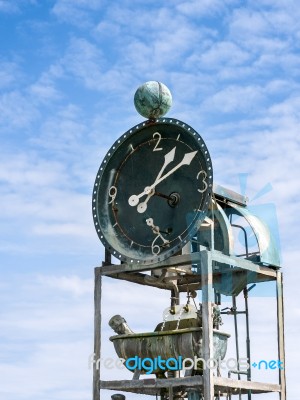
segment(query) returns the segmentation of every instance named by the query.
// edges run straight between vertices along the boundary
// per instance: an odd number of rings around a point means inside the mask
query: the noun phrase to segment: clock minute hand
[[[181,162],[164,175],[159,177],[152,185],[148,187],[148,190],[151,190],[161,182],[172,174],[182,166],[185,165],[190,165],[190,164],[198,151],[193,151],[195,152],[186,153],[183,158]]]
[[[156,179],[152,186],[160,179],[163,172],[168,165],[172,162],[173,162],[175,156],[176,146],[169,152],[170,153],[165,154],[164,159],[164,163],[161,169],[158,174]]]

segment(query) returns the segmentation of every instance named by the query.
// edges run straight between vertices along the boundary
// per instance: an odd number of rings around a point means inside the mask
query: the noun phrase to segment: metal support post
[[[100,368],[101,346],[101,301],[102,279],[101,271],[100,267],[96,267],[94,271],[95,276],[94,297],[94,352],[93,375],[93,400],[100,400],[100,389],[99,385],[100,381]]]
[[[234,294],[232,297],[232,307],[234,319],[235,337],[236,356],[236,358],[239,364],[240,357],[239,354],[239,340],[238,333],[237,314],[236,297]],[[243,399],[242,398],[241,391],[239,391],[239,400]],[[237,374],[239,381],[241,378],[240,373]],[[239,371],[239,366],[238,369]]]
[[[206,250],[201,250],[201,258],[202,290],[202,309],[203,331],[203,357],[206,362],[206,367],[203,372],[203,382],[204,400],[214,400],[214,393],[213,370],[212,368],[207,368],[208,360],[212,360],[214,356],[213,351],[213,328],[212,307],[213,297],[214,299],[213,285],[212,264],[211,253]]]
[[[255,284],[248,287],[250,288],[245,287],[243,291],[244,294],[246,319],[246,351],[248,363],[251,365],[250,339],[249,320],[249,315],[248,298],[248,294],[255,286]],[[248,368],[247,373],[247,380],[251,382],[251,368]],[[252,396],[250,395],[252,395],[251,391],[248,391],[248,400],[251,400]]]
[[[277,302],[277,325],[278,347],[278,357],[281,364],[279,368],[279,384],[281,385],[280,400],[286,400],[286,388],[285,365],[285,358],[284,335],[284,315],[283,292],[283,280],[282,273],[278,271],[277,274],[276,286]]]

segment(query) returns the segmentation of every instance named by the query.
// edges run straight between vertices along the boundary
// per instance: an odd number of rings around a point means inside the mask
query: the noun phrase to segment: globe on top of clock
[[[134,97],[134,103],[135,107],[139,114],[148,119],[153,119],[161,117],[168,112],[172,105],[172,97],[171,93],[167,87],[162,83],[155,81],[149,81],[140,86],[136,91]]]
[[[93,191],[92,205],[95,228],[102,243],[113,256],[127,263],[149,265],[162,261],[175,254],[186,244],[199,228],[206,215],[208,207],[211,201],[213,176],[211,159],[207,148],[201,136],[189,125],[173,118],[161,118],[171,106],[172,99],[169,89],[162,83],[151,81],[138,88],[134,100],[137,110],[148,119],[125,132],[110,148],[98,170]]]

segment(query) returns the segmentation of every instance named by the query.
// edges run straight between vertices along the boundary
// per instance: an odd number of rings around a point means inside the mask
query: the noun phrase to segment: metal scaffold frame
[[[226,255],[216,250],[211,250],[200,245],[199,251],[188,254],[184,254],[171,257],[167,260],[153,265],[112,264],[110,254],[106,251],[105,260],[102,267],[95,267],[94,316],[94,352],[96,361],[101,359],[101,305],[102,277],[105,276],[134,283],[168,290],[172,290],[172,286],[168,282],[149,280],[144,272],[159,269],[166,269],[183,266],[189,264],[198,266],[201,273],[181,276],[177,282],[179,292],[185,292],[190,286],[195,290],[202,290],[203,346],[203,359],[212,359],[213,341],[212,306],[214,299],[213,283],[222,281],[222,276],[229,273],[235,279],[242,275],[246,275],[248,283],[257,283],[271,281],[276,281],[277,323],[278,358],[285,366],[284,335],[283,285],[282,274],[279,270],[260,265],[247,259]],[[286,390],[285,369],[279,369],[279,379],[278,384],[251,381],[248,375],[246,380],[227,378],[213,375],[213,370],[208,368],[203,370],[203,375],[162,379],[140,379],[103,381],[100,377],[100,365],[94,363],[93,376],[93,400],[100,400],[101,389],[160,396],[162,392],[167,393],[168,400],[173,400],[173,394],[176,390],[188,388],[202,391],[204,400],[213,400],[219,396],[224,396],[230,399],[232,395],[248,394],[249,399],[253,394],[277,392],[280,400],[286,400]],[[213,268],[217,263],[222,264],[222,268],[217,269]]]

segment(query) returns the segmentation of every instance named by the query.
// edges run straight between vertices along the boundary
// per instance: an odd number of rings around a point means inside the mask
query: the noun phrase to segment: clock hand
[[[182,166],[185,165],[190,165],[191,162],[195,156],[198,151],[193,151],[195,152],[186,153],[183,158],[181,162],[178,164],[172,169],[164,175],[162,177],[161,175],[165,167],[162,168],[156,179],[154,183],[150,186],[145,187],[144,191],[141,193],[137,195],[132,195],[128,200],[129,205],[134,206],[136,206],[139,202],[139,198],[145,195],[152,195],[149,197],[152,197],[154,193],[153,190],[155,187],[157,185],[172,174]],[[171,153],[171,152],[165,156],[165,160],[167,155]],[[172,151],[174,150],[175,153],[175,147]]]
[[[198,151],[193,151],[195,152],[186,153],[183,158],[181,162],[176,166],[164,175],[157,180],[150,186],[147,189],[147,190],[152,189],[161,182],[172,174],[182,166],[185,165],[190,165],[191,162],[195,156]]]
[[[139,213],[143,213],[145,212],[147,208],[147,204],[150,198],[155,194],[154,189],[152,189],[152,190],[148,195],[146,199],[142,203],[138,204],[137,209],[137,210]]]
[[[137,207],[137,211],[140,213],[144,213],[147,209],[147,204],[149,200],[153,195],[161,197],[168,200],[168,204],[172,207],[175,207],[178,203],[180,199],[180,197],[178,193],[173,193],[169,196],[163,194],[158,192],[155,192],[153,188],[152,191],[143,202],[139,203]]]
[[[160,253],[161,249],[161,247],[164,247],[168,246],[170,242],[167,240],[161,235],[159,227],[154,225],[153,220],[153,218],[148,218],[146,221],[147,225],[152,228],[153,233],[156,235],[151,245],[152,253],[153,255],[157,255]],[[163,244],[160,246],[154,243],[160,238],[162,240]]]
[[[154,195],[160,197],[161,197],[168,200],[172,201],[173,199],[173,197],[171,195],[169,196],[159,192],[155,192]]]
[[[151,196],[146,199],[145,203],[147,203],[150,197],[154,195],[154,190],[152,193],[152,189],[148,187],[145,187],[144,191],[138,195],[133,195],[129,197],[128,202],[130,206],[136,206],[139,202],[139,198],[145,195],[146,194],[149,196]],[[174,159],[176,149],[176,145],[173,149],[164,156],[164,163],[161,169],[158,174],[154,183],[158,180],[159,180],[162,174],[165,169]]]
[[[153,218],[148,218],[146,221],[147,225],[152,228],[153,233],[155,234],[162,239],[163,243],[166,244],[170,242],[164,238],[163,237],[160,232],[160,228],[159,227],[154,225],[154,223]]]
[[[164,163],[159,173],[158,174],[156,179],[154,183],[158,180],[159,180],[163,172],[167,166],[168,165],[173,161],[175,156],[176,146],[169,152],[170,153],[165,154],[164,159],[165,157]]]

